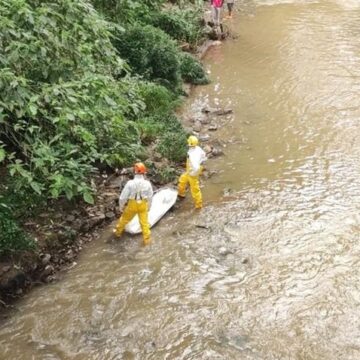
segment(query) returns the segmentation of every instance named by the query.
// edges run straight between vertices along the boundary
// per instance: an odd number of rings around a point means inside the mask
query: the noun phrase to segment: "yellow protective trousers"
[[[189,183],[191,194],[195,204],[195,208],[199,209],[202,208],[202,196],[200,188],[199,179],[199,175],[195,176],[190,176],[188,172],[185,172],[180,176],[178,184],[178,192],[179,196],[184,197],[185,197],[187,186]]]
[[[150,234],[151,236],[150,226],[148,220],[148,200],[142,200],[138,201],[133,199],[130,199],[127,204],[123,212],[116,225],[115,230],[115,235],[120,237],[124,230],[126,225],[131,221],[136,214],[138,215],[140,224],[142,231],[144,243],[145,245],[150,243]]]

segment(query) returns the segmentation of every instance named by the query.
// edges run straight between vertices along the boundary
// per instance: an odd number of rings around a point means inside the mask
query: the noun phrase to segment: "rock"
[[[10,265],[6,265],[4,266],[3,266],[0,272],[0,274],[3,274],[7,272],[11,269],[11,266]]]
[[[223,196],[227,196],[232,195],[230,194],[234,191],[232,189],[228,188],[224,188],[223,191]]]
[[[76,256],[73,251],[72,249],[69,249],[66,254],[65,257],[67,260],[71,260],[72,259]]]
[[[50,265],[46,265],[44,270],[43,273],[44,276],[47,276],[53,273],[55,270],[53,266],[49,264]]]
[[[218,109],[207,107],[205,107],[201,109],[201,112],[206,114],[211,113],[212,113],[218,110]]]
[[[128,167],[130,168],[123,168],[120,173],[120,175],[128,175],[132,174],[133,170],[132,167]]]
[[[161,162],[163,158],[163,157],[160,153],[156,152],[153,153],[153,158],[155,162]]]
[[[107,211],[109,212],[106,212],[105,216],[106,218],[111,220],[115,218],[115,213],[111,211]]]
[[[50,275],[46,277],[43,281],[47,283],[50,283],[55,281],[56,280],[56,276],[54,275]]]
[[[43,265],[47,265],[50,261],[51,259],[51,255],[47,253],[43,255],[41,259],[41,261]]]
[[[191,91],[192,87],[191,84],[185,83],[183,83],[182,88],[183,91],[185,96],[189,97],[191,95]]]
[[[83,221],[80,219],[75,219],[77,220],[73,222],[72,225],[72,226],[75,231],[79,231],[82,227],[83,225]]]
[[[208,154],[209,153],[212,151],[212,147],[209,145],[205,145],[203,149],[205,152],[206,153]]]
[[[45,268],[41,274],[40,278],[41,278],[42,281],[46,281],[46,278],[50,275],[51,275],[55,272],[55,268],[52,265],[48,264],[50,265],[46,265]]]
[[[196,121],[193,127],[193,130],[196,132],[200,132],[202,127],[202,125],[200,121]]]
[[[191,49],[191,47],[189,43],[185,42],[183,43],[181,43],[180,46],[181,50],[187,52],[189,52]]]
[[[73,215],[69,215],[66,217],[66,221],[69,222],[73,222],[75,220],[75,216]]]
[[[204,177],[207,179],[211,178],[213,176],[219,172],[216,170],[208,170],[204,172]]]
[[[221,109],[217,110],[213,113],[219,116],[227,115],[232,113],[234,111],[231,109]]]
[[[213,125],[209,127],[208,130],[211,131],[215,131],[219,128],[218,127],[217,125]]]
[[[207,116],[205,115],[198,118],[198,119],[201,123],[201,124],[205,125],[203,124],[209,124],[211,123],[211,119]]]
[[[210,138],[211,137],[207,134],[203,134],[205,135],[199,135],[199,140],[203,142],[205,142],[209,140]]]
[[[13,268],[10,272],[6,274],[6,276],[0,279],[0,294],[2,291],[7,292],[13,293],[19,288],[23,288],[29,284],[29,279],[27,275],[21,271],[17,270]]]
[[[120,176],[113,179],[109,182],[109,187],[112,188],[122,188],[124,185],[126,181],[126,179],[122,176]]]
[[[90,219],[82,225],[81,230],[85,231],[89,231],[89,230],[103,222],[105,218],[105,217],[104,213],[103,215],[94,217]]]
[[[205,229],[209,229],[209,226],[205,224],[195,224],[195,227]]]
[[[218,46],[222,45],[222,42],[218,40],[217,41],[213,41],[212,46]]]
[[[213,148],[211,153],[212,153],[213,156],[219,156],[224,154],[222,150],[217,148]]]
[[[219,250],[219,254],[223,256],[225,256],[231,254],[233,254],[231,253],[233,252],[228,249],[224,247],[220,247]]]
[[[20,288],[16,290],[15,294],[18,295],[22,295],[23,294],[23,290]]]

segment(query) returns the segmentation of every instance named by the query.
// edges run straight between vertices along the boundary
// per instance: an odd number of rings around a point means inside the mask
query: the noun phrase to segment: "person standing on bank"
[[[211,1],[212,13],[214,25],[216,27],[220,27],[221,13],[221,8],[223,5],[223,0],[209,0]]]
[[[234,5],[234,0],[227,0],[228,15],[227,18],[232,18],[233,9]]]
[[[190,136],[187,141],[189,148],[187,155],[186,170],[179,178],[178,189],[178,195],[180,198],[184,198],[186,194],[187,185],[189,184],[191,193],[196,209],[201,209],[203,204],[202,201],[202,196],[200,188],[199,179],[203,169],[202,164],[207,158],[205,152],[198,146],[199,142],[197,137],[193,136]]]
[[[132,220],[135,215],[138,215],[143,237],[143,244],[147,245],[151,243],[150,236],[151,234],[148,219],[148,212],[151,206],[153,191],[150,181],[146,180],[145,177],[147,170],[143,163],[139,162],[134,165],[134,179],[128,181],[122,191],[119,198],[119,207],[122,214],[118,221],[114,230],[113,231],[116,237],[121,237],[126,225]]]

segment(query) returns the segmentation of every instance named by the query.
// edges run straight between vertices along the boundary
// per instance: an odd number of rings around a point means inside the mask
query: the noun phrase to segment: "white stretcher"
[[[155,225],[167,212],[175,203],[177,199],[177,190],[171,188],[165,187],[167,188],[162,188],[155,192],[153,196],[152,202],[150,210],[148,214],[148,220],[151,227]],[[136,234],[141,233],[141,228],[139,222],[137,214],[125,227],[125,231],[131,234]]]

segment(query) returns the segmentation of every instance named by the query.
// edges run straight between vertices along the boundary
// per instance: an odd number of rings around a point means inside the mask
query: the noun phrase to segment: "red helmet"
[[[146,166],[141,162],[137,162],[139,163],[135,163],[134,168],[134,172],[138,174],[145,174],[147,171]]]

